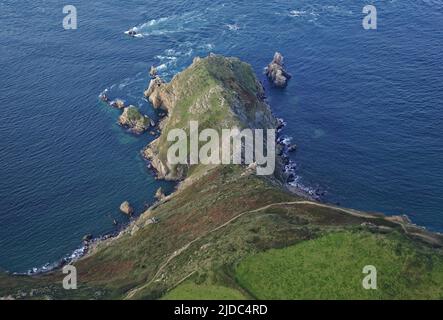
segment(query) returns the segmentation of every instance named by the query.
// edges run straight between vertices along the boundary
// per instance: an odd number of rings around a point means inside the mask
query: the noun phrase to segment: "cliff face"
[[[162,132],[161,136],[150,144],[144,152],[145,156],[151,160],[153,167],[157,170],[159,178],[171,180],[179,180],[185,178],[191,169],[196,169],[185,165],[170,165],[167,161],[167,151],[170,144],[167,140],[168,131],[175,128],[183,128],[189,136],[189,121],[198,121],[200,130],[207,128],[215,129],[220,133],[222,129],[229,129],[236,127],[240,129],[247,128],[260,128],[264,129],[277,128],[277,122],[265,101],[263,88],[256,78],[251,66],[235,58],[230,58],[214,55],[204,58],[196,58],[190,67],[175,76],[170,83],[166,83],[158,77],[152,80],[148,88],[145,92],[145,96],[151,101],[155,108],[161,108],[167,111],[168,115],[161,124]]]

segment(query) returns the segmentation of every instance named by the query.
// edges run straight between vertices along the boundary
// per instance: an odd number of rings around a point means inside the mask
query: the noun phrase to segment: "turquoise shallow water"
[[[374,1],[379,13],[379,30],[366,32],[361,26],[365,1],[244,1],[161,1],[75,1],[79,17],[79,30],[65,32],[62,28],[62,5],[57,1],[23,1],[18,4],[0,0],[0,99],[1,103],[0,142],[0,267],[12,271],[24,271],[56,260],[80,246],[84,233],[99,235],[114,231],[113,217],[125,224],[125,218],[118,211],[119,203],[129,199],[140,212],[144,203],[152,201],[154,192],[160,184],[171,190],[172,185],[155,181],[138,153],[151,139],[149,135],[134,137],[115,125],[118,112],[101,104],[96,97],[107,88],[112,98],[119,97],[140,107],[147,115],[156,116],[141,95],[148,81],[147,70],[151,64],[159,65],[161,74],[168,79],[187,66],[195,55],[206,55],[210,52],[237,56],[251,64],[265,84],[269,101],[276,115],[284,118],[288,124],[284,131],[299,147],[298,153],[292,156],[297,165],[298,182],[308,188],[326,190],[325,200],[354,208],[384,212],[388,214],[407,213],[415,223],[443,232],[443,141],[442,85],[443,1]],[[285,55],[287,68],[294,76],[286,90],[270,89],[261,72],[277,49]],[[135,26],[144,37],[134,39],[126,37],[123,32]]]

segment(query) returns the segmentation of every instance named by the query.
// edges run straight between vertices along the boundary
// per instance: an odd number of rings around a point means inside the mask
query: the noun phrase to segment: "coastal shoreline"
[[[111,242],[129,231],[134,224],[147,212],[161,204],[161,202],[153,204],[133,220],[122,226],[120,230],[102,235],[84,242],[84,245],[64,257],[58,261],[46,264],[39,268],[31,268],[31,270],[25,273],[11,273],[14,275],[24,275],[33,276],[52,272],[61,268],[65,265],[74,263],[93,254],[96,248],[102,244]],[[278,127],[277,144],[282,147],[282,151],[279,157],[282,159],[285,164],[282,169],[282,173],[288,175],[295,175],[296,170],[295,165],[289,158],[289,154],[288,149],[290,145],[289,141],[293,138],[281,135],[281,132],[287,123],[281,118],[277,118],[279,125]],[[321,197],[316,190],[304,187],[297,184],[292,184],[289,180],[285,182],[284,187],[291,193],[309,201],[330,207],[336,207],[331,204],[323,203]],[[158,173],[152,165],[150,160],[146,158],[142,150],[142,157],[147,163],[147,169],[158,179]],[[419,227],[406,220],[401,219],[397,222],[426,230],[426,227]],[[380,215],[388,219],[390,218],[395,219],[399,216],[388,216],[381,213],[375,215]],[[179,182],[176,188],[177,191],[186,179]],[[101,93],[100,100],[108,103],[109,101],[104,100]],[[161,132],[161,125],[159,124],[156,129]],[[166,120],[166,117],[160,120],[160,123]],[[348,209],[358,214],[359,211]],[[366,214],[360,213],[361,217]],[[173,193],[168,197],[173,197]],[[292,181],[296,180],[296,176]]]

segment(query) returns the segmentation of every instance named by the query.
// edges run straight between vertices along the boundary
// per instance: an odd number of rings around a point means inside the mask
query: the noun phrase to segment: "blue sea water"
[[[416,223],[437,231],[443,231],[443,49],[443,0],[390,0],[371,1],[378,9],[378,30],[362,29],[362,8],[368,1],[313,0],[271,1],[221,1],[217,0],[161,1],[74,0],[69,2],[78,9],[78,30],[63,30],[63,4],[55,0],[21,2],[0,0],[0,209],[0,268],[21,272],[59,259],[80,246],[83,235],[91,233],[96,236],[115,231],[112,220],[127,221],[117,210],[121,202],[128,199],[141,212],[144,202],[152,202],[155,190],[161,185],[171,192],[173,185],[155,180],[138,153],[152,139],[148,134],[136,138],[116,125],[118,112],[100,103],[97,97],[106,88],[112,98],[122,98],[151,116],[157,116],[141,95],[148,82],[148,69],[153,64],[159,66],[160,73],[168,79],[188,65],[196,55],[204,56],[211,52],[235,56],[250,63],[266,86],[268,99],[276,115],[285,119],[288,124],[284,131],[298,146],[297,155],[290,155],[297,164],[298,183],[309,188],[326,190],[325,200],[353,208],[395,214],[406,214]],[[270,87],[263,75],[263,67],[269,63],[276,49],[284,54],[287,68],[294,76],[285,90]],[[128,38],[123,32],[135,26],[142,37]]]

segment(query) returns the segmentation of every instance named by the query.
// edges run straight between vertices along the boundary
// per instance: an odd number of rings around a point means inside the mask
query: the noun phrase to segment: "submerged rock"
[[[134,212],[134,210],[133,208],[127,200],[120,205],[120,211],[127,215],[131,216]]]
[[[107,94],[108,94],[108,90],[106,88],[106,90],[102,92],[99,96],[99,99],[104,102],[109,103],[110,100]]]
[[[94,237],[90,234],[88,234],[84,236],[82,240],[84,241],[82,242],[88,242],[92,240],[93,238]]]
[[[125,103],[124,101],[120,99],[117,99],[115,100],[111,102],[110,101],[110,106],[115,107],[113,108],[121,109],[125,108]]]
[[[146,115],[142,115],[139,111],[135,106],[130,106],[124,109],[123,114],[119,118],[118,123],[122,126],[129,128],[133,132],[140,134],[146,131],[150,126],[151,120]]]
[[[276,86],[279,87],[284,87],[286,86],[288,81],[291,77],[291,75],[284,69],[284,65],[283,61],[284,59],[281,53],[277,52],[276,52],[272,61],[265,69],[265,72],[270,81]]]

